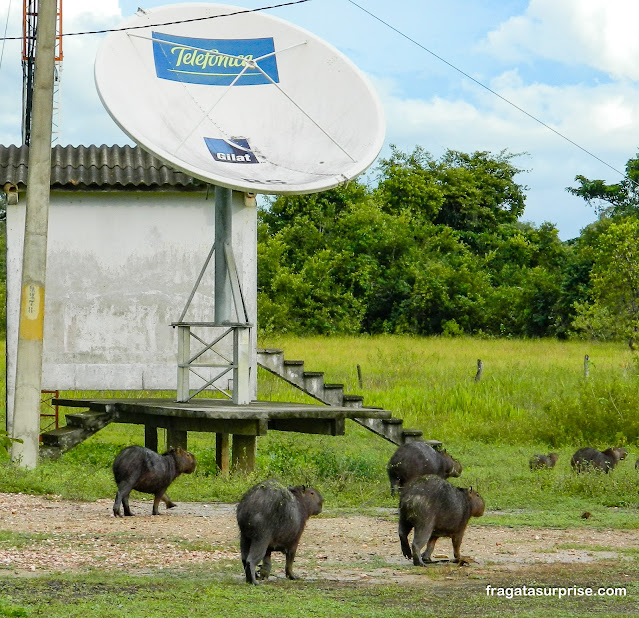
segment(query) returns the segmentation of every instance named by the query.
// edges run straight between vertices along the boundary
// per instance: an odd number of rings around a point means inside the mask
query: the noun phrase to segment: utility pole
[[[14,443],[11,454],[12,460],[24,468],[32,468],[37,465],[39,446],[45,287],[51,164],[51,149],[57,6],[57,0],[40,0],[39,4],[36,43],[36,54],[31,131],[22,273],[21,297],[14,409],[13,437],[21,439],[23,443]]]

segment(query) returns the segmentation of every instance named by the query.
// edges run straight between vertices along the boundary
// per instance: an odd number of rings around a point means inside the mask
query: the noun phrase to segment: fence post
[[[477,371],[474,380],[476,381],[474,382],[479,382],[481,379],[483,371],[483,363],[480,358],[477,361]]]
[[[587,353],[584,358],[584,377],[587,378],[589,377],[589,356]]]
[[[361,367],[358,363],[357,365],[357,372],[359,388],[362,389],[363,387],[363,383]]]

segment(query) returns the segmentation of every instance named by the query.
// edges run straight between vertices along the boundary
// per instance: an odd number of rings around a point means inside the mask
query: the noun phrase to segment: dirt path
[[[235,568],[240,577],[237,527],[235,519],[235,504],[180,503],[177,508],[166,512],[161,506],[161,516],[151,517],[151,502],[131,502],[134,518],[113,518],[111,499],[89,503],[68,501],[50,497],[0,493],[0,571],[17,573],[32,572],[80,571],[93,567],[135,572],[157,569],[179,569],[196,565],[214,565]],[[332,517],[329,510],[323,517],[309,519],[296,560],[296,569],[304,578],[343,581],[408,582],[418,577],[418,572],[402,557],[397,536],[397,515],[393,509],[380,509],[378,517],[356,515]],[[466,533],[462,549],[463,554],[474,558],[473,569],[478,573],[510,572],[548,563],[590,563],[618,558],[617,552],[602,548],[639,547],[639,530],[617,531],[522,529],[483,526],[472,521]],[[435,557],[451,553],[450,540],[441,539],[435,549]],[[283,576],[283,557],[274,553],[273,575]],[[6,532],[27,534],[23,539],[3,541]],[[589,549],[564,549],[571,544]]]

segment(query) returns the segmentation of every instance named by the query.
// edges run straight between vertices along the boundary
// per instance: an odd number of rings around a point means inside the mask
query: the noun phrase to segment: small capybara
[[[547,455],[533,455],[529,461],[530,469],[533,470],[537,470],[545,468],[553,468],[558,460],[558,453],[550,453]]]
[[[478,517],[483,515],[485,507],[484,499],[472,489],[458,488],[438,476],[427,475],[412,481],[400,490],[399,523],[398,531],[403,555],[408,559],[413,559],[414,565],[425,566],[425,563],[432,562],[431,557],[437,539],[441,537],[451,537],[454,553],[454,562],[461,562],[460,546],[466,527],[471,516]],[[408,535],[414,527],[412,550],[408,542]],[[425,545],[427,549],[422,553]]]
[[[241,557],[247,583],[258,584],[257,580],[268,578],[271,568],[271,551],[282,551],[286,556],[285,572],[288,579],[297,579],[292,570],[294,560],[298,544],[308,518],[321,512],[323,501],[321,494],[315,489],[303,486],[287,487],[274,480],[267,480],[252,487],[243,496],[237,506],[237,520],[240,532],[240,543]],[[255,570],[261,561],[262,565],[257,574]]]
[[[413,441],[401,445],[390,458],[387,468],[391,489],[391,494],[394,495],[397,488],[402,487],[415,478],[428,474],[434,474],[443,478],[458,477],[462,474],[462,466],[445,451],[437,451],[423,441]]]
[[[577,451],[571,458],[571,466],[577,472],[579,472],[591,469],[602,471],[607,473],[615,467],[619,461],[625,459],[627,452],[626,448],[616,447],[611,447],[602,452],[590,447],[585,447]]]
[[[129,493],[134,489],[143,493],[154,494],[153,515],[159,515],[158,507],[160,500],[164,501],[168,509],[176,506],[165,493],[169,485],[182,473],[192,473],[196,467],[196,460],[193,454],[180,448],[171,448],[165,453],[161,455],[150,449],[135,445],[124,448],[116,457],[113,463],[113,473],[118,489],[113,507],[114,516],[121,516],[120,505],[124,506],[124,516],[133,516],[129,506]]]

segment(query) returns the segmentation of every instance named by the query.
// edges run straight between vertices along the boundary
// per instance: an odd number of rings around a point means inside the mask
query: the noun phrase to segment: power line
[[[371,12],[358,4],[353,0],[346,0],[350,3],[412,43],[486,90],[503,101],[516,109],[544,127],[609,168],[635,184],[639,186],[639,184],[632,180],[627,175],[557,130],[486,85],[445,59]]]
[[[3,59],[5,46],[6,42],[6,36],[11,8],[11,0],[9,0],[9,2],[7,12],[7,18],[5,24],[2,49],[0,53],[0,67],[1,69]]]
[[[177,24],[194,22],[244,14],[295,5],[311,1],[312,0],[296,0],[269,6],[260,7],[253,9],[244,9],[221,15],[217,15],[167,22],[122,28],[118,28],[68,33],[64,33],[60,36],[76,36],[108,33],[113,32],[118,32],[141,29],[152,27],[160,27]],[[0,39],[4,41],[11,40],[20,40],[24,37],[5,37]]]

